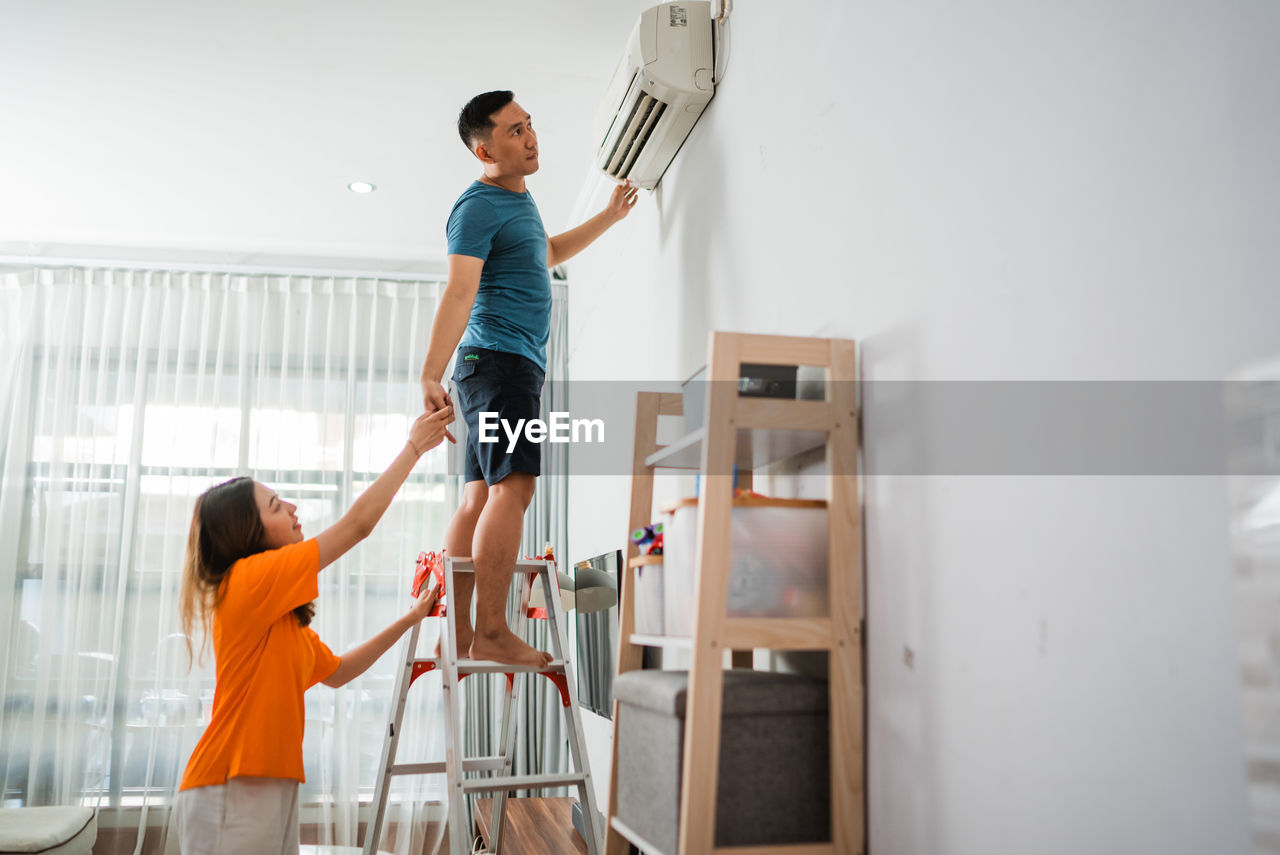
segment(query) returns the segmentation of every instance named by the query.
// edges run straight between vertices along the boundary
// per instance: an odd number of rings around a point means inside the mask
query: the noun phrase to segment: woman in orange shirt
[[[188,637],[198,621],[213,642],[217,680],[210,722],[192,754],[180,786],[176,805],[181,851],[186,855],[255,855],[278,852],[294,855],[299,851],[298,786],[303,779],[304,691],[319,681],[336,688],[360,675],[431,609],[436,594],[424,593],[407,613],[372,638],[337,658],[309,626],[318,592],[317,574],[370,534],[422,454],[442,441],[453,416],[449,407],[414,421],[406,444],[392,463],[333,526],[306,541],[292,505],[258,482],[243,476],[213,487],[197,498],[190,529],[181,596],[182,623]]]

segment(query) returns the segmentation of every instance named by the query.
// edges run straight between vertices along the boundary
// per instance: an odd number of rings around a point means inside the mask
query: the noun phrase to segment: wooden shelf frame
[[[686,708],[678,852],[662,855],[694,855],[715,852],[862,855],[866,840],[862,594],[863,584],[861,519],[857,476],[859,436],[855,342],[848,340],[712,332],[708,344],[708,381],[708,389],[704,427],[665,447],[656,442],[658,416],[682,415],[682,398],[675,393],[638,393],[629,527],[632,531],[651,522],[655,468],[689,468],[693,458],[701,475],[692,638],[667,640],[635,635],[633,592],[636,580],[635,562],[627,560],[621,581],[617,673],[640,669],[644,645],[689,647],[691,660]],[[717,849],[714,845],[724,652],[731,649],[735,666],[748,663],[751,649],[828,650],[832,837],[831,843]],[[825,444],[828,469],[829,617],[812,619],[740,618],[727,616],[730,520],[733,495],[732,474],[736,462],[748,477],[751,469]],[[742,363],[825,367],[825,401],[741,398],[736,389]],[[625,855],[629,841],[617,822],[618,746],[614,740],[605,855]],[[638,555],[637,546],[627,544],[628,560]],[[614,722],[618,721],[618,701],[614,702]]]

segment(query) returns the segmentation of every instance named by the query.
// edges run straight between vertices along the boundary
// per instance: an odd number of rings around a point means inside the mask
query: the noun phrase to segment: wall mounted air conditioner
[[[597,139],[601,141],[596,162],[605,173],[618,180],[628,179],[636,186],[651,189],[656,186],[714,93],[712,18],[709,1],[668,2],[644,11],[632,32],[625,51],[604,98],[597,123]]]

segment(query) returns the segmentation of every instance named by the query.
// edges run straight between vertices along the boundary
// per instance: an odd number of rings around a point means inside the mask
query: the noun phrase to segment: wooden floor
[[[504,834],[503,855],[587,855],[586,843],[572,826],[572,798],[508,799],[508,824]],[[102,855],[131,855],[136,851],[137,829],[100,829],[93,851]],[[423,855],[439,855],[450,852],[448,830],[431,821],[426,828]],[[490,799],[477,799],[477,823],[483,830],[476,832],[488,842],[488,828],[491,805]],[[149,829],[142,851],[146,855],[159,855],[164,847],[160,844],[161,828]],[[301,841],[319,851],[315,826],[303,826]],[[438,847],[430,846],[438,833],[443,838]],[[347,847],[343,850],[353,854],[360,852],[360,847]],[[363,823],[359,830],[359,839],[363,841]]]
[[[506,825],[503,834],[501,855],[586,855],[588,850],[584,841],[572,824],[572,812],[573,798],[520,798],[507,800]],[[478,831],[488,845],[490,817],[492,806],[492,799],[477,799],[475,812]]]

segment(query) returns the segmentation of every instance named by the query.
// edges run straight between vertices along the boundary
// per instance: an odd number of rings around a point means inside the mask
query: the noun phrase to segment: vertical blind
[[[177,594],[192,504],[203,489],[237,474],[249,474],[294,501],[308,536],[331,524],[395,456],[422,404],[418,377],[442,283],[333,276],[258,275],[66,266],[0,272],[0,705],[0,804],[87,804],[136,818],[138,833],[167,826],[167,810],[188,756],[207,721],[213,692],[212,652],[190,667],[177,613]],[[459,487],[445,448],[426,454],[371,537],[321,575],[315,630],[337,654],[376,633],[405,610],[417,552],[438,548]],[[302,824],[315,824],[318,843],[357,844],[358,804],[370,800],[399,654],[392,651],[356,681],[336,691],[320,686],[308,692]],[[445,788],[438,782],[398,786],[385,850],[422,851],[421,821]],[[442,757],[436,691],[411,694],[410,716],[432,724],[406,730],[401,756]],[[563,478],[550,477],[546,506],[536,508],[526,529],[526,549],[549,539],[564,544]],[[563,362],[564,288],[556,287],[549,379]],[[564,754],[556,732],[535,734],[536,753]]]

